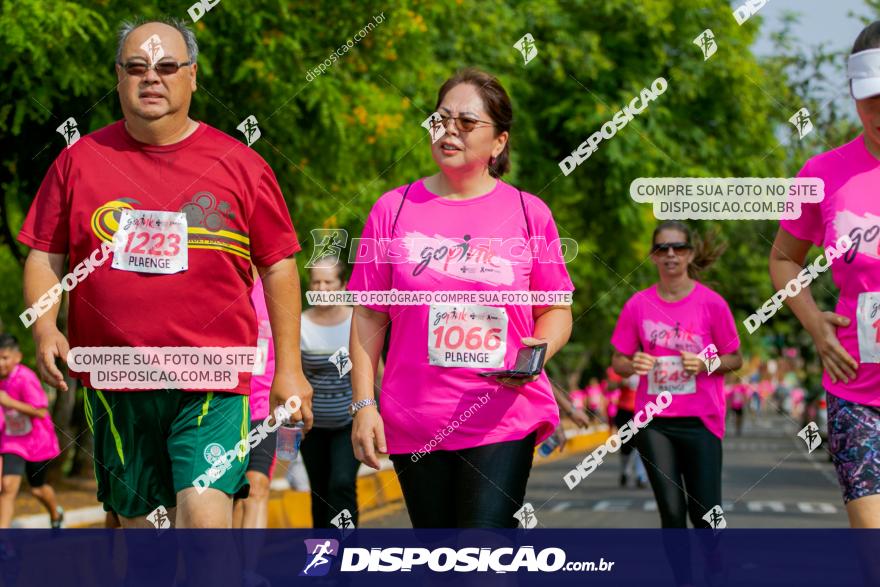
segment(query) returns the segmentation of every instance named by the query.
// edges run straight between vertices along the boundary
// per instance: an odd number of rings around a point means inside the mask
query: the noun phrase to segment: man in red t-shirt
[[[234,138],[188,116],[192,93],[196,91],[197,47],[193,33],[177,20],[122,26],[117,57],[118,92],[124,119],[74,141],[59,155],[45,176],[18,238],[31,249],[24,271],[25,302],[33,306],[21,316],[33,325],[40,377],[55,387],[68,390],[55,359],[66,360],[71,347],[256,347],[257,323],[248,293],[253,283],[250,266],[256,265],[262,278],[277,355],[270,404],[278,407],[294,394],[302,400],[302,408],[291,417],[311,426],[311,387],[303,375],[299,355],[300,292],[293,254],[300,249],[286,205],[272,170],[258,154]],[[103,390],[86,373],[76,373],[86,388],[86,416],[94,435],[98,498],[128,526],[167,524],[167,518],[179,527],[232,527],[232,496],[246,493],[247,453],[261,438],[249,434],[249,371],[224,386],[207,384],[199,389],[170,389],[149,379],[146,388]],[[56,326],[58,304],[42,304],[42,317],[36,311],[38,300],[48,292],[61,290],[70,290],[69,343]],[[199,486],[196,479],[235,446],[238,453],[209,487]]]

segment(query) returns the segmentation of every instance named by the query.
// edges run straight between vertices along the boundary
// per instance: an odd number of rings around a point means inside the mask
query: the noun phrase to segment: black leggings
[[[533,458],[536,436],[534,432],[522,440],[502,442],[473,448],[450,451],[436,450],[420,458],[411,454],[390,455],[401,485],[411,522],[414,528],[515,528],[519,522],[512,516],[522,507]]]
[[[311,494],[311,508],[314,528],[332,528],[331,520],[343,509],[348,509],[356,528],[358,523],[358,511],[356,491],[357,472],[361,463],[354,457],[351,439],[352,423],[338,429],[312,428],[302,441],[300,449],[309,479]]]
[[[702,517],[721,501],[722,441],[707,429],[698,417],[660,417],[652,420],[636,437],[656,500],[663,528],[686,528],[688,514],[694,528],[707,528],[712,527]]]
[[[702,519],[707,512],[721,503],[721,484],[722,450],[721,440],[707,429],[699,418],[693,417],[654,418],[636,437],[660,513],[662,528],[686,528],[688,513],[694,528],[710,528],[709,523]],[[663,544],[677,584],[693,584],[691,536],[684,532],[663,532]],[[716,575],[723,569],[722,551],[719,547],[718,535],[713,531],[706,530],[696,534],[704,557],[704,578],[708,584],[718,584]]]

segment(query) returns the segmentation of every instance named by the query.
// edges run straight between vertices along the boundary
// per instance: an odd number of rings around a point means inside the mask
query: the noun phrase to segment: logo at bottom
[[[306,565],[298,576],[324,576],[329,572],[333,561],[338,554],[339,550],[339,542],[334,539],[305,539],[304,541],[307,553]]]

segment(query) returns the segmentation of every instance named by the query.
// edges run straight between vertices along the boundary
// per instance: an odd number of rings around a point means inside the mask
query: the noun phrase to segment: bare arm
[[[656,357],[640,351],[638,351],[632,355],[625,355],[615,350],[612,357],[612,369],[619,375],[624,378],[637,374],[641,376],[647,374],[653,367]]]
[[[355,305],[350,338],[350,354],[352,362],[351,378],[353,394],[353,402],[369,399],[375,399],[374,386],[386,329],[390,321],[388,314]],[[380,467],[377,453],[387,453],[387,447],[385,442],[383,421],[374,405],[360,409],[354,416],[352,435],[352,442],[355,455],[360,461],[375,469]]]
[[[42,380],[52,386],[63,391],[68,389],[63,375],[56,365],[56,358],[66,362],[69,345],[67,340],[57,327],[57,318],[60,304],[56,303],[34,322],[32,331],[36,348],[37,372]],[[23,286],[26,306],[30,307],[53,287],[60,287],[60,280],[64,274],[64,270],[66,255],[41,251],[32,249],[27,258],[24,269]]]
[[[4,392],[0,392],[0,406],[10,409],[13,409],[32,418],[42,418],[48,414],[48,408],[37,408],[28,403],[13,399]]]
[[[730,372],[739,370],[742,366],[743,362],[740,352],[718,355],[721,364],[712,372],[716,375],[721,375]],[[681,351],[681,355],[683,360],[684,370],[691,375],[702,373],[708,373],[708,368],[705,362],[696,354],[685,351]]]
[[[534,338],[547,342],[547,349],[545,359],[545,365],[568,341],[571,335],[573,322],[571,306],[551,306],[534,311],[535,321]]]
[[[571,417],[575,410],[567,394],[560,388],[556,385],[551,383],[551,387],[556,401],[562,413],[567,417]]]
[[[257,268],[262,280],[275,351],[275,369],[270,396],[270,410],[285,403],[290,396],[298,396],[302,402],[299,412],[292,415],[292,421],[304,421],[304,432],[308,432],[312,425],[312,389],[302,371],[300,348],[300,327],[301,307],[299,278],[293,256],[281,260],[270,266]]]
[[[840,344],[836,335],[836,328],[849,325],[850,319],[832,312],[819,310],[808,285],[797,295],[784,300],[813,339],[824,366],[833,382],[842,381],[846,382],[855,378],[858,364],[855,360]],[[797,278],[812,243],[797,238],[780,228],[777,233],[771,252],[769,262],[770,276],[775,289],[780,290],[791,280]]]

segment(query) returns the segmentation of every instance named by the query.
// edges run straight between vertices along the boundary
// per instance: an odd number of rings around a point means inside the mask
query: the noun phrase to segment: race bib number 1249
[[[683,362],[681,356],[663,356],[657,357],[653,368],[648,374],[648,394],[657,395],[665,391],[675,395],[684,395],[696,393],[696,383],[695,378],[684,371]]]
[[[444,367],[499,368],[503,367],[506,348],[508,317],[504,308],[475,305],[450,306],[446,305],[431,305],[429,316],[427,344],[430,364]]]

